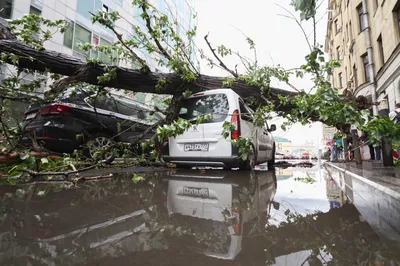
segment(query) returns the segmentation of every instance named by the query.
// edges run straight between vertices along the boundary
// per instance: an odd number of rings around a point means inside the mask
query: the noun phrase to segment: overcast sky
[[[280,15],[290,15],[280,7],[276,3],[294,13],[294,9],[290,5],[291,0],[195,0],[195,8],[198,13],[198,27],[196,45],[205,51],[208,56],[212,57],[204,40],[204,36],[209,33],[209,41],[216,46],[223,44],[233,50],[238,51],[243,55],[254,58],[254,54],[249,48],[243,33],[249,37],[256,43],[258,63],[271,66],[279,64],[286,69],[298,67],[305,62],[304,56],[309,52],[307,43],[301,30],[296,22]],[[288,138],[296,145],[304,144],[306,140],[313,140],[316,145],[321,136],[321,123],[315,123],[310,126],[303,127],[299,125],[293,126],[287,133],[279,129],[274,135]],[[323,2],[318,11],[317,20],[317,42],[323,45],[325,41],[327,16],[327,0],[319,0]],[[210,69],[202,59],[201,69],[202,73],[211,75],[226,76],[227,73],[218,68]],[[291,81],[297,88],[309,91],[313,83],[307,78]],[[237,57],[230,57],[223,61],[232,69],[238,63],[238,70],[244,73],[244,68]],[[307,35],[310,35],[310,43],[312,39],[312,24],[306,22],[304,26]],[[271,85],[283,88],[289,88],[284,84],[280,84],[275,82]],[[276,122],[278,128],[280,123],[278,118]]]

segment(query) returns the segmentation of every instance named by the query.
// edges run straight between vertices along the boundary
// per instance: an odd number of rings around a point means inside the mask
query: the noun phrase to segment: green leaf
[[[42,158],[41,161],[42,164],[48,164],[49,162],[47,158]]]
[[[143,176],[138,174],[134,174],[133,178],[132,179],[135,184],[136,184],[144,180],[145,180]]]

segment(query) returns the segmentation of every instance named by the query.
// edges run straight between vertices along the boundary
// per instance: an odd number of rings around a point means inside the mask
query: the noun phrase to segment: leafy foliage
[[[305,63],[294,70],[287,70],[279,65],[272,67],[258,64],[256,44],[250,37],[245,36],[250,49],[254,54],[254,60],[250,60],[223,44],[214,49],[221,58],[237,55],[247,70],[241,74],[224,67],[233,77],[224,77],[222,86],[228,88],[238,81],[244,81],[249,85],[259,89],[260,97],[248,99],[248,104],[254,109],[253,122],[259,126],[272,117],[271,114],[276,105],[283,104],[291,107],[289,111],[277,113],[285,118],[282,129],[299,122],[304,125],[314,121],[320,121],[328,125],[340,128],[350,124],[356,125],[369,134],[370,140],[374,143],[379,143],[382,138],[390,138],[397,142],[400,138],[398,127],[386,118],[375,117],[367,123],[368,111],[361,110],[370,106],[360,107],[354,99],[340,94],[330,83],[328,78],[339,64],[336,60],[326,60],[321,46],[316,44],[314,36],[314,45],[310,49],[310,53],[305,56]],[[88,64],[106,66],[104,72],[96,78],[102,84],[116,79],[119,64],[126,63],[139,67],[144,75],[150,71],[148,63],[141,54],[154,55],[159,66],[167,71],[174,72],[181,78],[182,84],[176,91],[176,95],[183,95],[182,100],[192,93],[185,88],[188,83],[195,83],[200,73],[199,67],[191,58],[194,47],[193,43],[196,33],[196,26],[182,34],[176,30],[180,28],[179,20],[161,13],[147,0],[133,0],[131,4],[140,10],[140,17],[146,28],[131,24],[133,33],[129,36],[123,36],[115,26],[122,18],[117,11],[107,12],[100,10],[92,14],[92,22],[100,24],[115,34],[117,41],[108,45],[81,44],[80,48],[87,56]],[[17,68],[10,77],[6,78],[0,86],[0,134],[6,138],[0,139],[1,154],[8,154],[17,149],[22,149],[17,145],[23,131],[18,122],[12,122],[12,101],[19,100],[27,103],[51,101],[64,92],[66,88],[54,86],[48,93],[39,95],[38,90],[61,80],[61,76],[54,73],[41,73],[18,68],[19,57],[11,53],[1,53],[0,64],[12,63]],[[10,22],[11,31],[18,40],[38,50],[43,49],[43,44],[58,32],[66,32],[69,23],[61,20],[53,21],[31,14]],[[151,150],[151,156],[155,159],[160,158],[159,146],[166,138],[175,137],[212,116],[202,116],[193,121],[188,121],[177,117],[178,104],[169,98],[164,101],[171,106],[165,111],[166,119],[159,125],[155,125],[156,136],[146,142],[140,143],[141,148]],[[291,4],[300,15],[300,20],[313,19],[315,32],[315,18],[317,6],[316,0],[292,0]],[[273,80],[284,82],[299,92],[296,96],[280,97],[278,101],[272,101],[270,86]],[[240,137],[231,142],[238,147],[241,158],[245,160],[251,150],[251,139]],[[303,78],[310,76],[314,84],[312,91],[297,90],[290,82],[292,78]],[[208,58],[204,51],[199,51],[200,58],[207,61],[210,67],[221,67],[221,62]],[[104,91],[103,86],[89,86],[75,81],[71,84],[86,87],[94,93]],[[155,90],[161,94],[170,80],[160,78],[157,83]],[[221,134],[228,139],[233,126],[225,121]],[[23,82],[24,77],[27,73],[43,76],[31,82]],[[142,156],[139,160],[146,160]]]

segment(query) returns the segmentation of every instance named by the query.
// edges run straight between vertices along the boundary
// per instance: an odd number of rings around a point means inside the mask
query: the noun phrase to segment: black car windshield
[[[55,101],[78,104],[85,104],[85,98],[91,96],[94,92],[91,90],[86,89],[82,88],[77,88],[74,87],[67,89],[64,93],[56,97]]]
[[[224,94],[215,94],[213,95],[206,95],[198,97],[193,98],[189,98],[183,101],[182,106],[179,113],[179,117],[189,120],[193,120],[202,115],[211,115],[211,118],[203,123],[222,122],[226,119],[229,111],[229,104],[227,96]]]

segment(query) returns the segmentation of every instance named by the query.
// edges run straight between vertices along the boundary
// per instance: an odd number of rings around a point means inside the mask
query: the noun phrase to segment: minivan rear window
[[[200,97],[190,98],[183,101],[182,106],[179,113],[179,117],[187,120],[191,120],[196,118],[199,116],[208,114],[212,116],[212,119],[206,121],[203,123],[223,122],[226,118],[228,114],[229,110],[229,104],[227,96],[224,94],[216,94],[212,95],[205,95]]]

